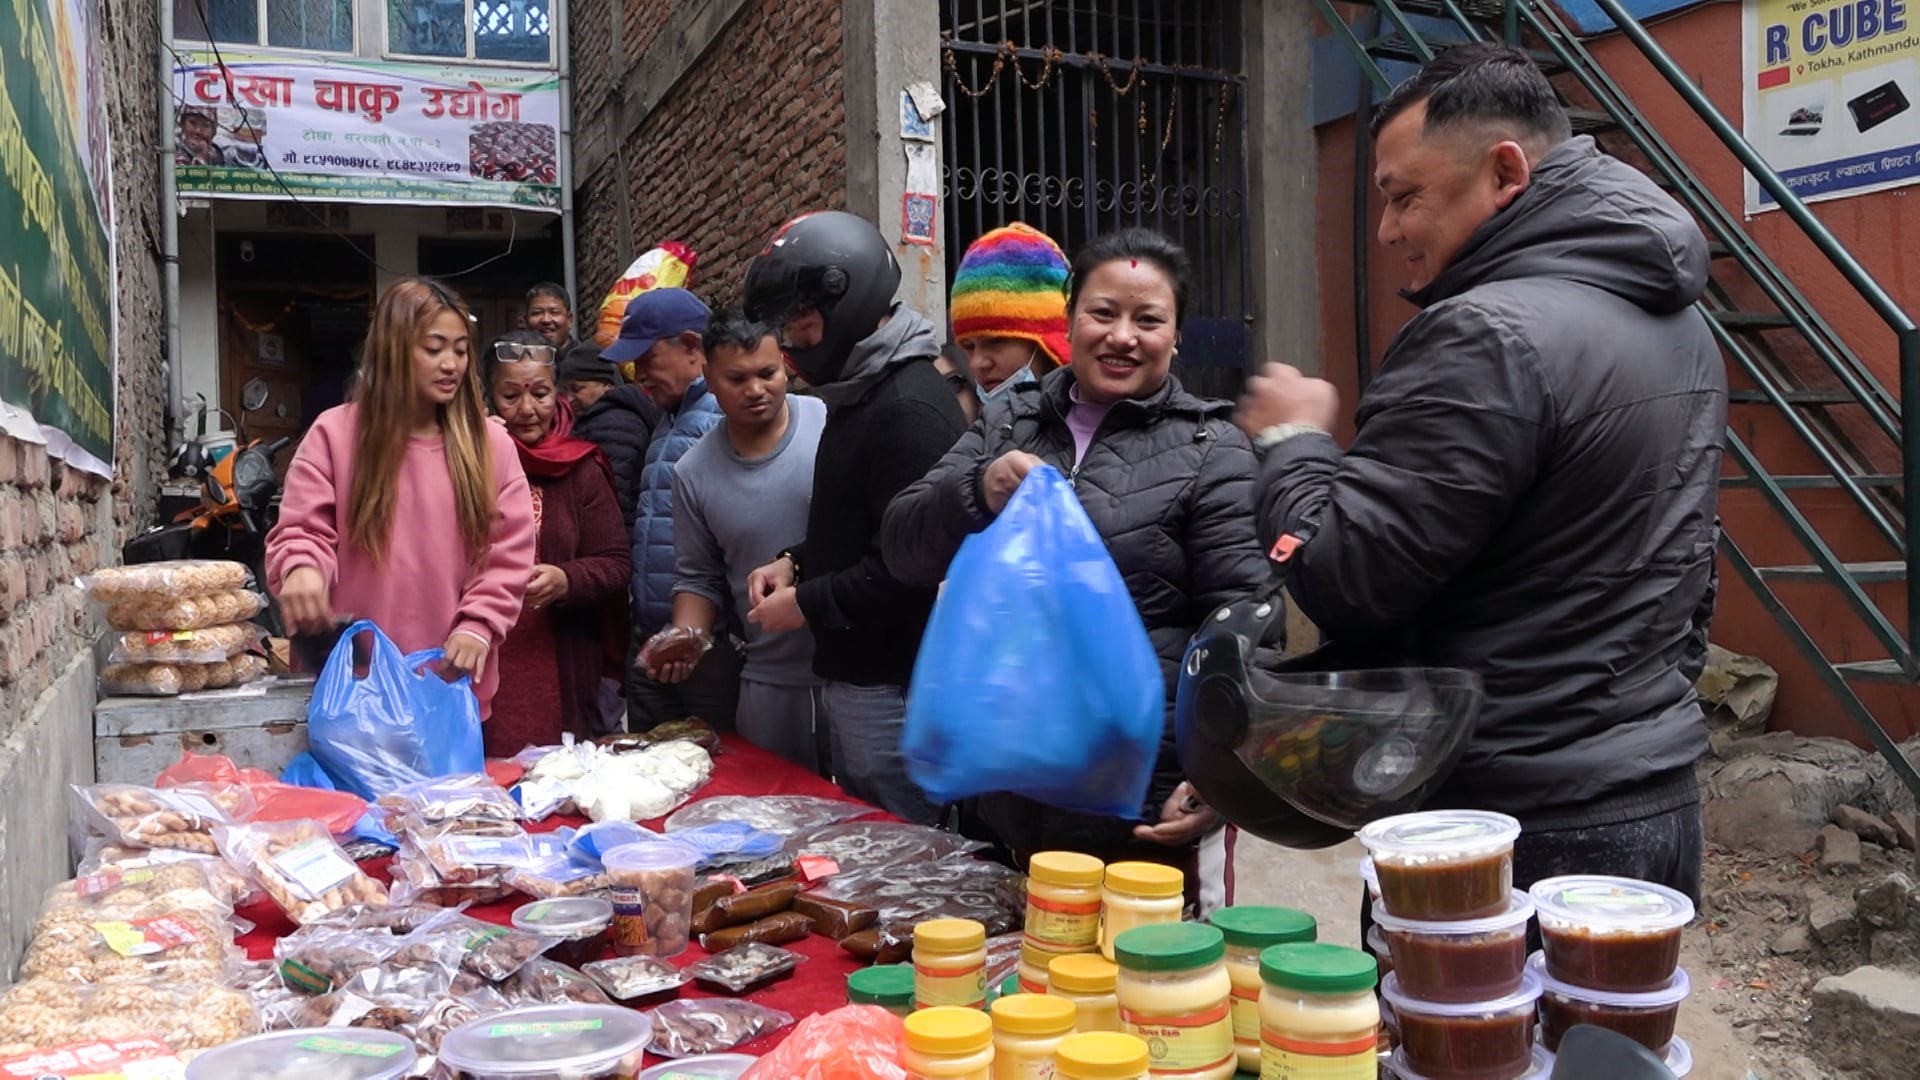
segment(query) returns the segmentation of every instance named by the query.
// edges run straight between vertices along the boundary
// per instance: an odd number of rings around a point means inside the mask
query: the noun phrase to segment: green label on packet
[[[298,1048],[326,1054],[374,1058],[388,1058],[400,1053],[405,1047],[397,1044],[368,1043],[325,1036],[314,1036],[297,1043]]]
[[[489,1038],[507,1038],[600,1030],[603,1026],[603,1020],[591,1020],[497,1024],[489,1028]]]

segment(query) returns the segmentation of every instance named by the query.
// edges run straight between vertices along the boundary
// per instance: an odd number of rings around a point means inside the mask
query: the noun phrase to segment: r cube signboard
[[[1915,0],[1746,0],[1743,13],[1743,68],[1745,136],[1802,201],[1819,201],[1899,187],[1920,180],[1920,112],[1912,105],[1920,90],[1920,23],[1915,20]],[[1776,202],[1750,174],[1746,179],[1746,209],[1751,213],[1777,208]]]

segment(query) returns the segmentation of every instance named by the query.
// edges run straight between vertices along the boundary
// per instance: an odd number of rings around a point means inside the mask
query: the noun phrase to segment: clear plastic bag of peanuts
[[[110,627],[123,631],[162,631],[195,630],[250,620],[266,607],[266,598],[246,588],[184,597],[133,598],[114,602],[106,609],[105,620]]]
[[[180,663],[214,663],[226,661],[259,645],[264,636],[264,629],[255,623],[239,622],[198,630],[146,631],[129,631],[114,636],[109,662],[116,664]]]
[[[87,823],[95,832],[130,846],[174,849],[208,855],[218,854],[212,833],[216,827],[250,818],[257,808],[249,788],[239,785],[197,783],[162,789],[125,784],[103,784],[70,788]]]
[[[387,889],[362,871],[320,824],[308,820],[218,827],[214,835],[220,851],[230,864],[257,882],[294,923],[303,924],[326,913],[353,904],[387,905]]]
[[[136,919],[185,912],[203,914],[219,924],[233,919],[233,893],[227,878],[216,879],[201,860],[102,871],[55,885],[48,892],[42,906],[41,923],[50,925],[58,916],[75,912],[97,921]]]
[[[101,569],[83,577],[79,583],[90,599],[107,605],[128,601],[174,600],[242,589],[252,584],[252,574],[244,563],[228,560],[175,560]]]

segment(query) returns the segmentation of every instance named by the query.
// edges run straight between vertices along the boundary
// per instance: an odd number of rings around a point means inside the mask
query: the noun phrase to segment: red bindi
[[[1130,258],[1130,268],[1138,269],[1138,263],[1137,259]]]

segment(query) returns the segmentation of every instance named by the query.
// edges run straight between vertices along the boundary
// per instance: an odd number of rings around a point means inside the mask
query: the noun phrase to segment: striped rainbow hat
[[[1014,223],[985,233],[966,250],[955,276],[949,308],[956,341],[974,337],[1012,337],[1036,342],[1054,365],[1066,365],[1069,356],[1066,300],[1069,266],[1059,246],[1044,234],[1023,223]],[[1050,365],[1035,364],[1035,374],[1042,374]]]

